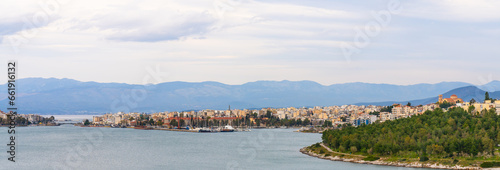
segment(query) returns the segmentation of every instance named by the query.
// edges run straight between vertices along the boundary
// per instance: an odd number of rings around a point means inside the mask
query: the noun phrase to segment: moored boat
[[[207,128],[201,128],[203,129],[199,129],[199,132],[203,133],[212,132],[213,132],[211,129]]]
[[[225,126],[225,127],[221,129],[221,132],[234,132],[235,130],[232,126],[228,125]]]

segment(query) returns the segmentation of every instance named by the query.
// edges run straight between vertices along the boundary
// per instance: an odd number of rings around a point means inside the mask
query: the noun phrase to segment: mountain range
[[[397,85],[386,84],[354,83],[335,84],[326,86],[312,81],[261,81],[251,82],[240,85],[230,85],[217,82],[168,82],[151,85],[138,85],[119,83],[109,83],[85,82],[69,79],[41,78],[25,78],[17,80],[17,93],[16,104],[20,113],[53,114],[100,114],[110,112],[149,112],[195,110],[210,109],[227,109],[229,105],[234,109],[273,107],[327,106],[348,104],[369,105],[389,105],[395,103],[403,103],[410,102],[414,105],[432,103],[437,101],[437,95],[442,94],[446,97],[455,94],[467,101],[474,97],[477,101],[484,99],[485,90],[491,91],[490,97],[500,97],[500,90],[500,81],[494,81],[477,87],[471,84],[462,82],[445,82],[434,84]],[[7,94],[1,94],[0,99],[0,107],[5,110],[8,106]]]

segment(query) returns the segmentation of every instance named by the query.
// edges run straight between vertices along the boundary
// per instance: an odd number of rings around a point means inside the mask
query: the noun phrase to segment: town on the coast
[[[15,122],[16,126],[56,126],[57,124],[55,120],[54,116],[46,117],[40,115],[34,114],[19,114],[13,118],[11,118],[10,114],[4,112],[0,110],[0,126],[8,126],[12,123],[10,122]]]
[[[320,107],[322,106],[295,108],[296,107],[280,108],[265,108],[253,110],[245,109],[231,109],[230,107],[226,110],[214,110],[158,112],[150,114],[142,113],[110,113],[100,116],[94,116],[92,120],[83,123],[84,126],[113,127],[130,127],[138,129],[172,129],[188,131],[201,132],[234,131],[251,128],[275,128],[302,127],[299,131],[308,132],[320,132],[325,129],[340,128],[346,125],[359,126],[363,124],[369,124],[410,117],[422,114],[427,111],[432,111],[439,108],[444,109],[459,107],[472,112],[479,112],[495,108],[500,115],[500,101],[484,100],[484,102],[477,102],[473,99],[467,102],[464,101],[456,95],[453,95],[448,98],[444,98],[440,94],[438,102],[425,105],[412,106],[411,103],[404,104],[395,104],[391,106],[376,106],[372,105],[366,106],[349,105]]]
[[[126,127],[140,129],[175,129],[179,131],[207,131],[212,132],[225,130],[230,131],[244,130],[250,128],[303,127],[299,131],[308,132],[320,132],[325,129],[330,128],[340,128],[346,125],[359,126],[363,124],[372,124],[372,123],[411,117],[415,115],[419,115],[427,111],[432,111],[439,108],[444,109],[460,107],[473,113],[476,113],[494,108],[499,115],[500,113],[500,100],[487,99],[482,102],[478,102],[473,99],[470,101],[464,101],[456,95],[453,95],[448,98],[444,98],[443,95],[439,95],[439,100],[435,103],[424,105],[412,106],[411,103],[403,104],[394,104],[390,106],[376,106],[372,105],[366,106],[362,105],[322,106],[295,108],[297,107],[277,108],[245,109],[231,109],[230,107],[226,110],[212,110],[159,112],[155,113],[108,113],[101,116],[94,116],[92,120],[87,120],[78,125],[83,126],[106,127]],[[32,125],[45,126],[58,125],[53,116],[47,117],[35,114],[20,114],[15,118],[15,122],[19,125]],[[9,125],[9,114],[0,110],[0,125]]]

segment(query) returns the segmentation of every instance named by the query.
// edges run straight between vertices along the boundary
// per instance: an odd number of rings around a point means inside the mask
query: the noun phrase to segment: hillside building
[[[454,94],[449,97],[451,98],[443,98],[443,95],[439,95],[439,101],[437,102],[442,103],[444,103],[446,101],[448,103],[454,104],[459,103],[463,103],[463,100],[462,99],[457,97],[458,96]]]

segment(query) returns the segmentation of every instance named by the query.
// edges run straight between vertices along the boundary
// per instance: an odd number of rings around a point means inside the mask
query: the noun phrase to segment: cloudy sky
[[[488,0],[424,0],[420,1],[372,0],[368,1],[290,0],[186,0],[179,1],[155,0],[2,0],[0,20],[0,55],[4,60],[15,59],[19,61],[19,77],[71,78],[82,81],[117,82],[137,84],[173,81],[187,81],[191,82],[214,81],[230,84],[238,84],[260,80],[311,80],[326,85],[337,83],[360,82],[401,84],[434,83],[445,81],[462,81],[481,85],[489,81],[500,79],[500,1]],[[154,80],[147,78],[152,72],[161,77]],[[0,69],[5,70],[5,63]]]

